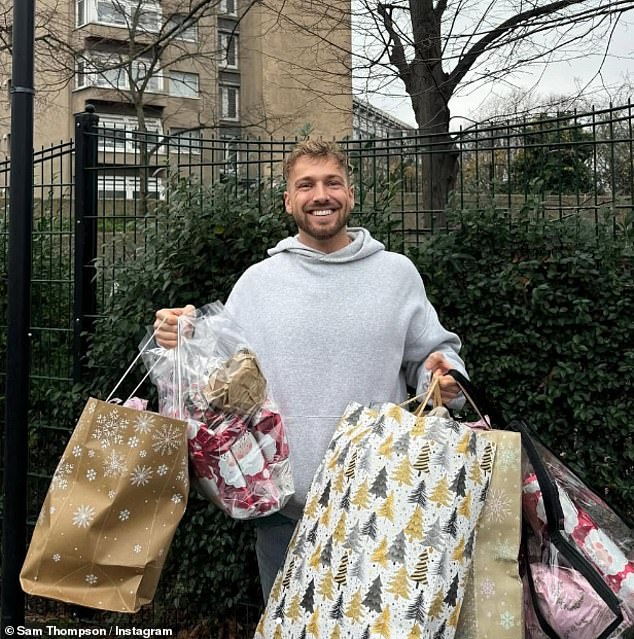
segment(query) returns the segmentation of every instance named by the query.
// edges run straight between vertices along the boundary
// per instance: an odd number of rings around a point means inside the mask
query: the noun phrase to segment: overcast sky
[[[470,119],[478,119],[486,105],[498,97],[508,96],[515,86],[526,90],[531,88],[535,94],[545,98],[552,94],[563,95],[577,94],[581,88],[582,93],[589,101],[604,104],[613,96],[615,90],[629,80],[634,86],[634,10],[621,18],[612,39],[609,55],[602,63],[603,51],[573,61],[551,64],[544,70],[535,69],[514,77],[511,82],[499,82],[471,90],[467,89],[451,100],[450,107],[455,127],[461,122],[467,124]],[[368,96],[369,101],[410,125],[416,124],[410,101],[401,84],[398,95],[394,84],[394,95],[390,97],[379,95]]]

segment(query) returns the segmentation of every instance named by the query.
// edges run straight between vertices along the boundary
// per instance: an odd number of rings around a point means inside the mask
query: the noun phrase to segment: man
[[[285,208],[298,225],[298,235],[281,241],[269,251],[269,257],[247,269],[232,290],[225,306],[244,330],[267,379],[271,395],[279,407],[289,443],[296,493],[281,513],[257,521],[256,553],[265,600],[284,559],[286,549],[305,502],[306,494],[338,420],[348,402],[404,401],[407,384],[422,392],[432,374],[441,376],[440,383],[444,403],[458,402],[459,388],[446,372],[454,367],[464,373],[464,364],[458,355],[460,338],[443,328],[425,293],[423,283],[413,263],[403,255],[389,252],[364,229],[346,226],[355,201],[344,154],[334,143],[313,140],[299,143],[285,161],[287,189],[284,195]],[[162,309],[156,313],[157,342],[166,347],[176,346],[177,316],[194,311],[193,305],[177,309]]]

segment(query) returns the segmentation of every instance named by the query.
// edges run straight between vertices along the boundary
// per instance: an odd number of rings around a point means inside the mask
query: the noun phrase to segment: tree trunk
[[[449,131],[450,113],[447,102],[433,79],[429,77],[412,95],[412,102],[416,117],[421,142],[425,150],[421,160],[423,179],[422,199],[424,222],[428,229],[446,226],[446,216],[445,209],[449,195],[455,188],[458,171],[458,161],[459,155]]]

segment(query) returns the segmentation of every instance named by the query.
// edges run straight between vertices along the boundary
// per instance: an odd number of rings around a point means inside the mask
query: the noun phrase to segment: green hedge
[[[451,216],[453,231],[438,236],[409,253],[422,273],[429,294],[445,324],[460,335],[463,341],[463,354],[472,378],[501,407],[506,418],[523,418],[545,442],[624,513],[634,518],[634,454],[632,389],[634,385],[634,284],[632,278],[632,259],[623,240],[616,239],[610,226],[598,235],[594,223],[587,227],[577,220],[546,220],[537,212],[525,209],[511,221],[506,214],[495,211],[456,211]]]

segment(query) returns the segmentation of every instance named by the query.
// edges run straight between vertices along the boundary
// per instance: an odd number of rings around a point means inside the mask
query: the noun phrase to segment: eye
[[[298,184],[297,187],[300,190],[305,190],[310,188],[311,186],[311,184],[307,182],[302,182]]]

